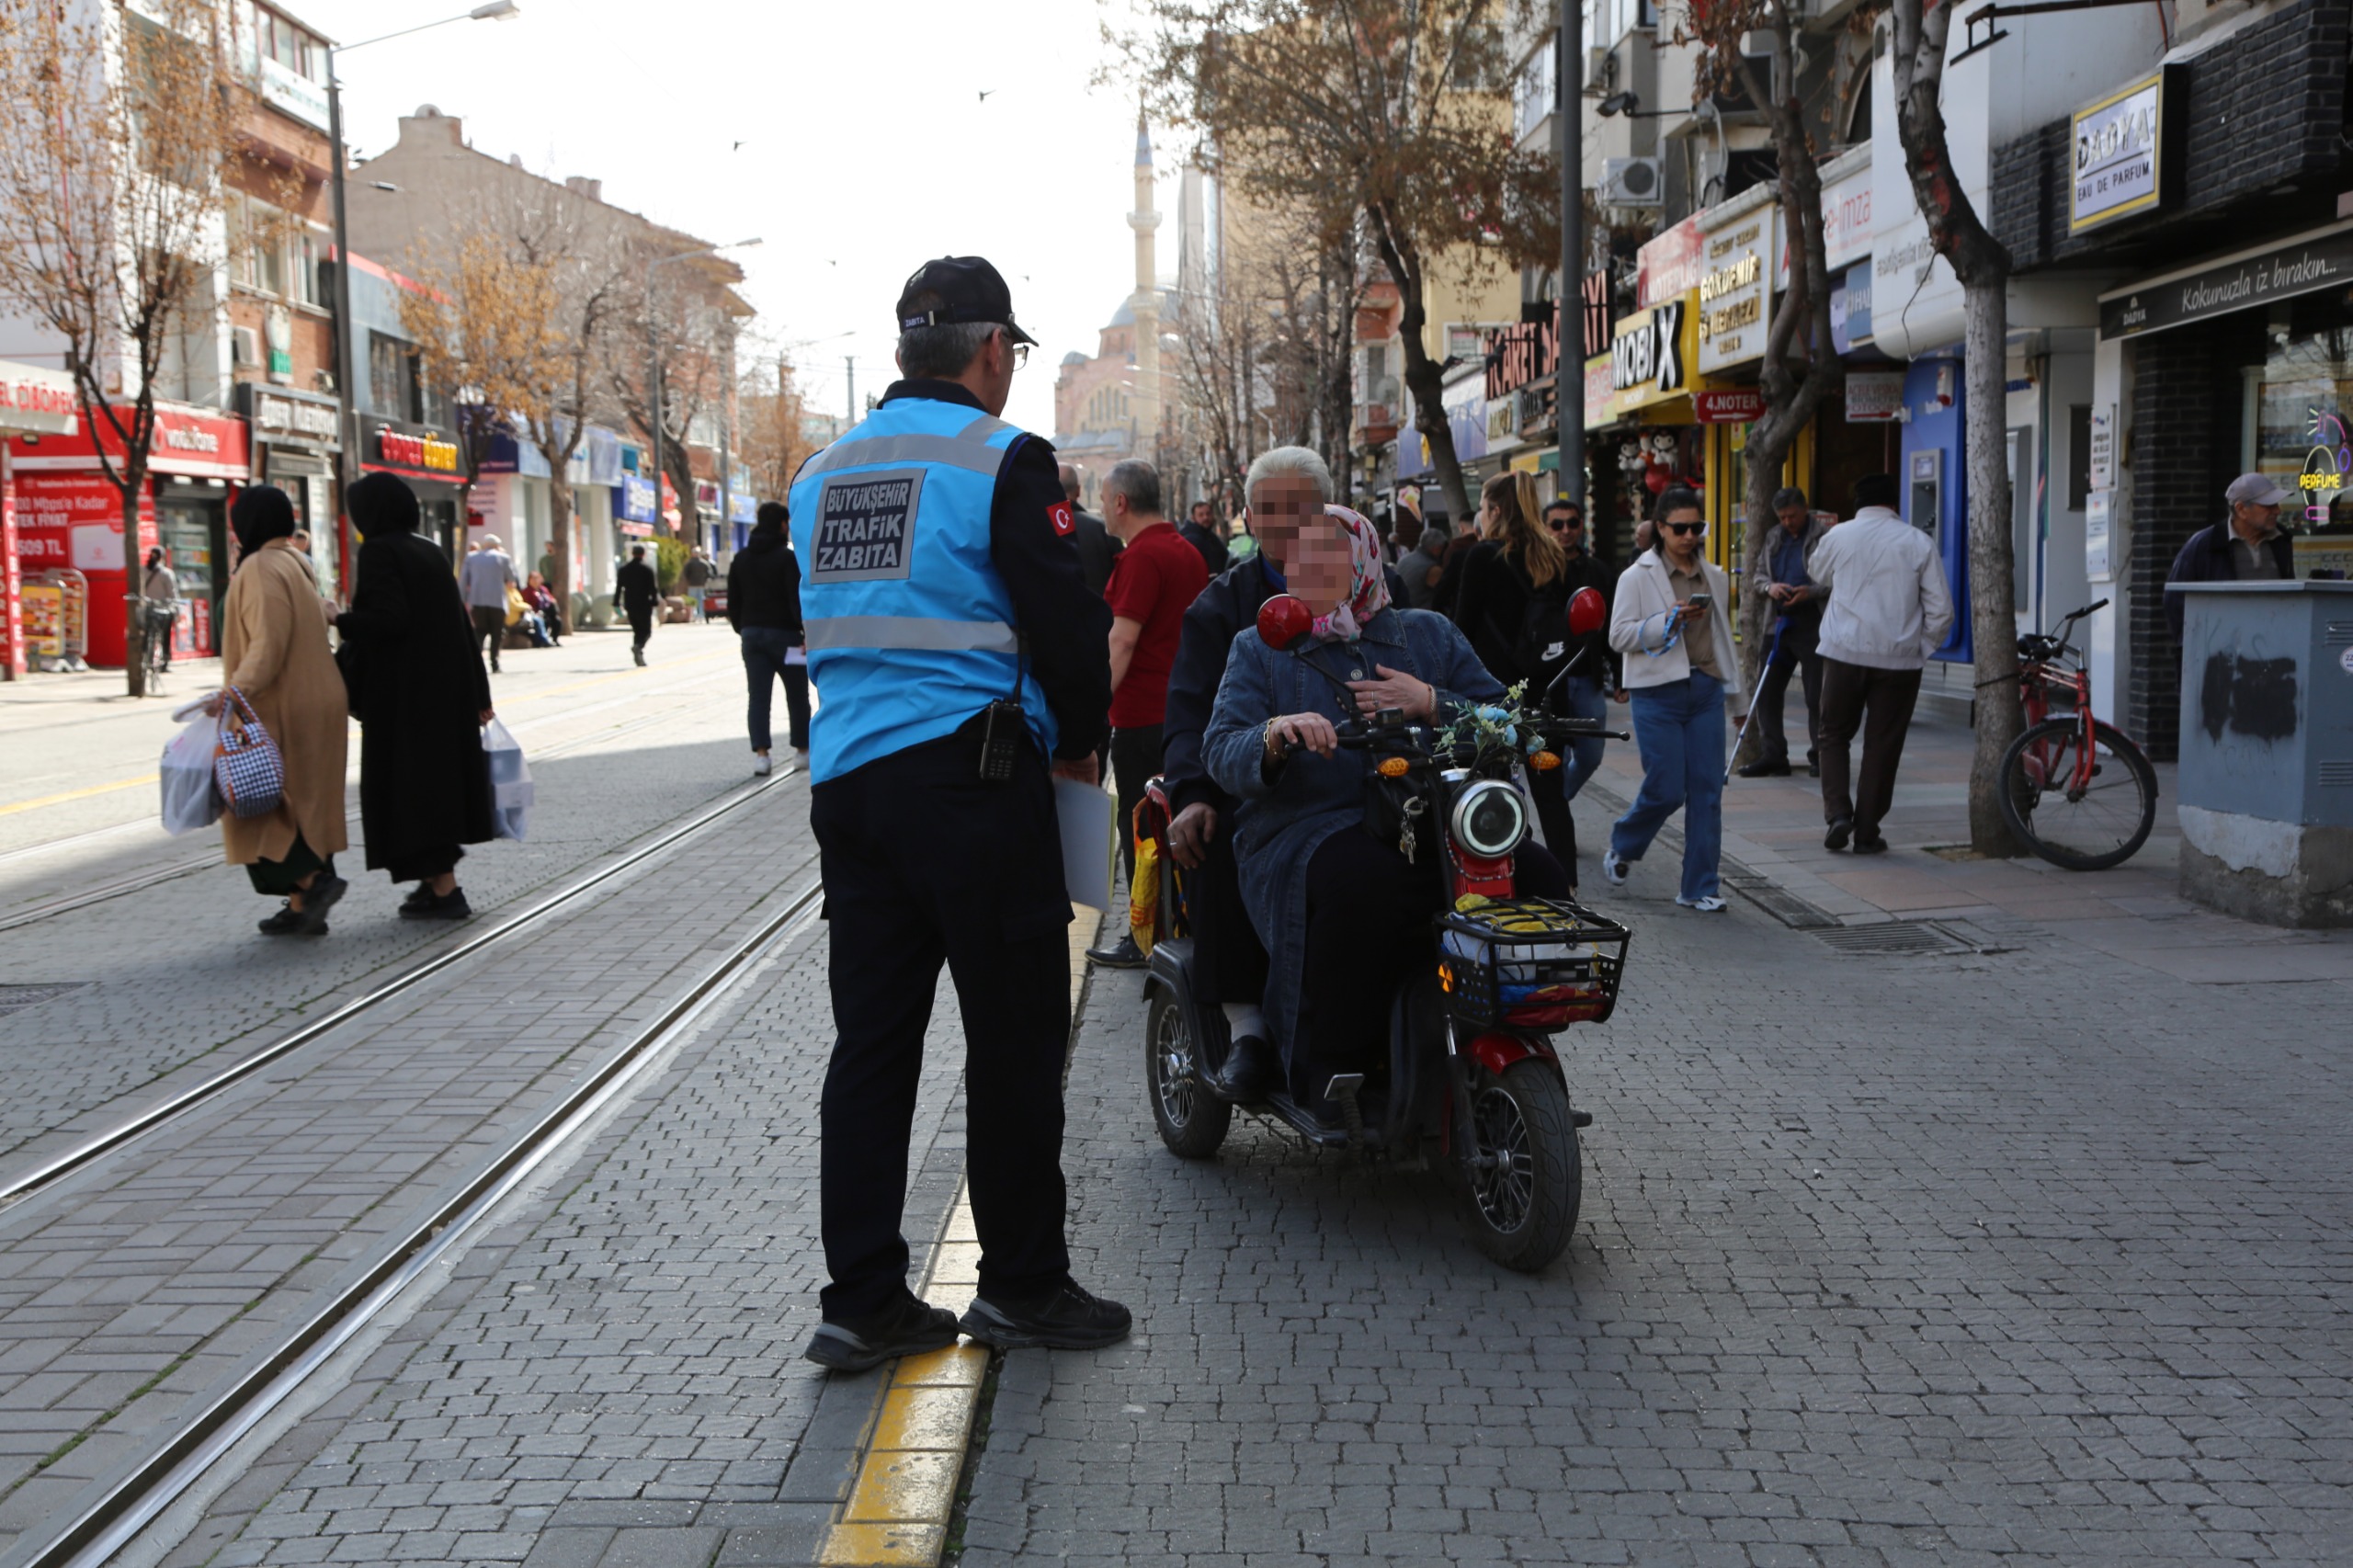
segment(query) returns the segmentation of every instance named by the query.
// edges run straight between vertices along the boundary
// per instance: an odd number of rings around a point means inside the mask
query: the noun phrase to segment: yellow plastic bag
[[[517,588],[511,582],[505,586],[506,612],[505,624],[510,627],[517,625],[524,616],[528,607]]]
[[[1131,935],[1138,948],[1148,955],[1154,944],[1159,911],[1160,883],[1157,864],[1161,847],[1158,839],[1136,835],[1134,867],[1131,886],[1130,918]]]

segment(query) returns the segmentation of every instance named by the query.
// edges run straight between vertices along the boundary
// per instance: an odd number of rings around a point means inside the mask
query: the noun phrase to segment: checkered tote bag
[[[246,819],[276,812],[282,800],[285,776],[281,752],[245,698],[233,687],[227,688],[229,711],[222,716],[213,769],[221,796],[236,816]]]

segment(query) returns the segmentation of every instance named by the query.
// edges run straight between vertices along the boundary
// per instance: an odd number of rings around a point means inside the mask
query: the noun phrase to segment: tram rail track
[[[431,1200],[393,1239],[329,1288],[328,1295],[159,1441],[98,1482],[63,1521],[30,1531],[6,1561],[8,1568],[97,1568],[131,1541],[271,1414],[324,1369],[340,1351],[476,1229],[540,1167],[595,1125],[600,1113],[662,1059],[667,1047],[685,1039],[755,971],[763,957],[794,937],[821,909],[822,883],[812,881],[756,931],[734,945],[654,1020],[529,1119],[529,1124],[454,1187]]]
[[[770,776],[737,789],[727,798],[648,842],[631,844],[611,857],[609,862],[450,949],[432,955],[313,1021],[287,1033],[210,1076],[13,1176],[0,1178],[0,1214],[147,1134],[181,1119],[256,1074],[431,977],[482,952],[598,887],[631,872],[652,867],[658,852],[688,838],[801,774],[799,767],[788,764]]]

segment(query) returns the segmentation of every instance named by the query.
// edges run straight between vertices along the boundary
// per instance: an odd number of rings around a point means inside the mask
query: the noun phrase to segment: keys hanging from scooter
[[[1398,847],[1409,864],[1415,864],[1418,840],[1414,819],[1427,811],[1427,801],[1416,795],[1406,801],[1403,811],[1403,824]]]

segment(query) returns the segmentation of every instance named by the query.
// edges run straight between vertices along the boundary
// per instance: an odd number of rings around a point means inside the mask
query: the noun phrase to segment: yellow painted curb
[[[156,783],[159,774],[152,773],[142,776],[58,793],[0,806],[0,816],[37,809],[137,787]]]
[[[818,1562],[837,1568],[932,1568],[938,1563],[990,1356],[983,1346],[961,1343],[943,1350],[899,1359],[883,1387],[848,1502],[821,1547]],[[933,1249],[916,1293],[933,1305],[961,1313],[976,1291],[980,1249],[967,1187],[961,1184],[938,1243]],[[1086,974],[1087,922],[1074,920],[1070,926],[1070,988],[1074,1007]]]

